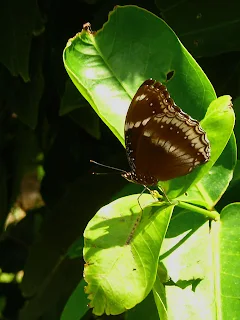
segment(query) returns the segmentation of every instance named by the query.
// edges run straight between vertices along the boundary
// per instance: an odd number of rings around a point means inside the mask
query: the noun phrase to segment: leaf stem
[[[214,210],[212,211],[207,210],[191,204],[185,202],[179,201],[176,204],[176,206],[189,210],[197,212],[211,219],[216,221],[220,220],[220,216],[218,212]]]

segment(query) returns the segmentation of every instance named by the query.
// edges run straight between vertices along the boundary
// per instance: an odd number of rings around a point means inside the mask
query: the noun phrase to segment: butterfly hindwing
[[[167,113],[159,114],[151,119],[144,129],[137,147],[136,162],[137,174],[140,167],[140,173],[147,177],[154,177],[158,180],[167,180],[185,175],[192,171],[197,165],[205,163],[209,157],[209,151],[206,145],[205,136],[199,127],[198,122],[183,113],[178,113],[165,112]]]

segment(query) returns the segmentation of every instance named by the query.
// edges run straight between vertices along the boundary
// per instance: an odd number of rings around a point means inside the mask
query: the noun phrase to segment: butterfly
[[[124,129],[125,137],[126,152],[130,168],[130,172],[123,172],[122,176],[129,181],[143,185],[146,187],[155,185],[160,181],[164,181],[186,175],[199,165],[206,163],[210,157],[210,145],[205,132],[200,125],[198,121],[192,118],[175,104],[168,91],[165,85],[152,79],[148,79],[140,86],[131,102],[126,116]]]

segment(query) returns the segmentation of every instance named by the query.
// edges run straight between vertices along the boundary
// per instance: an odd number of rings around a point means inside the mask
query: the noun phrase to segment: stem
[[[176,206],[189,210],[197,212],[211,219],[216,221],[220,220],[220,216],[218,212],[214,210],[215,211],[210,211],[199,207],[185,202],[178,201],[176,204]]]

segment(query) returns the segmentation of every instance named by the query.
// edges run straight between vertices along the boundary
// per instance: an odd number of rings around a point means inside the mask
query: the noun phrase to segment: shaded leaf
[[[40,34],[44,28],[42,23],[38,6],[36,1],[26,0],[20,2],[16,0],[12,0],[8,1],[0,1],[0,33],[1,41],[5,45],[1,46],[0,57],[0,61],[6,66],[13,76],[18,76],[19,74],[26,83],[30,80],[29,71],[29,58],[32,38],[33,34]]]
[[[5,164],[1,161],[0,166],[0,195],[1,193],[0,202],[0,233],[2,232],[5,222],[6,216],[7,218],[9,208],[8,205],[8,199],[7,180],[7,175],[6,168]]]
[[[44,88],[44,77],[43,79],[41,60],[35,61],[35,65],[34,70],[32,73],[31,81],[26,84],[20,79],[14,79],[13,85],[13,89],[9,92],[7,104],[9,109],[16,114],[21,121],[32,129],[35,129],[38,119],[38,111]]]
[[[155,320],[159,320],[159,318],[156,307],[154,299],[153,294],[151,291],[146,298],[139,304],[130,310],[128,310],[125,314],[125,319],[130,320],[142,319]]]
[[[77,109],[69,113],[69,117],[77,124],[89,134],[93,137],[97,139],[100,139],[101,134],[100,129],[100,119],[92,109],[90,106],[86,106],[88,107],[83,107],[79,109]]]
[[[224,52],[235,51],[239,51],[240,47],[240,42],[236,36],[240,31],[240,25],[239,16],[240,6],[239,2],[230,0],[227,7],[225,1],[214,2],[209,2],[208,0],[198,1],[198,2],[189,0],[184,2],[177,0],[173,0],[166,2],[158,0],[156,2],[164,18],[179,36],[188,49],[197,57],[206,56],[217,55]],[[225,42],[221,40],[225,38]]]
[[[62,116],[76,109],[83,108],[81,107],[86,107],[89,105],[88,103],[79,92],[70,79],[69,78],[66,82],[65,89],[63,96],[61,100],[61,103],[59,111],[59,115]]]
[[[78,320],[82,318],[89,310],[88,305],[88,301],[87,296],[84,291],[84,287],[86,286],[86,282],[82,279],[68,300],[61,315],[61,316],[60,320],[70,320],[68,319],[74,320]]]
[[[75,288],[81,277],[82,261],[75,259],[73,260],[62,257],[59,260],[57,265],[52,270],[51,275],[46,280],[42,282],[34,296],[26,302],[20,313],[19,320],[38,320],[44,315],[45,317],[47,313],[54,314],[54,319],[60,319],[60,316],[63,306]]]
[[[153,202],[153,198],[148,194],[142,194],[139,200],[141,204],[141,206],[146,208],[142,211],[137,200],[140,195],[133,195],[119,199],[100,209],[94,217],[88,224],[84,233],[85,242],[84,251],[84,259],[86,263],[84,268],[85,280],[88,284],[86,288],[86,292],[91,300],[90,305],[93,309],[94,314],[99,315],[104,313],[109,314],[119,314],[141,302],[149,293],[154,283],[156,275],[161,244],[166,232],[173,208],[163,203],[154,213],[154,208],[144,206]]]
[[[100,207],[110,199],[113,194],[122,187],[124,180],[119,178],[118,182],[115,177],[107,176],[97,177],[87,174],[68,186],[68,191],[63,197],[58,199],[58,203],[55,204],[53,212],[48,215],[48,219],[42,227],[41,234],[36,240],[30,250],[29,255],[24,268],[24,276],[21,285],[22,293],[29,299],[24,310],[22,312],[22,319],[27,320],[27,319],[36,320],[46,312],[55,308],[61,313],[60,307],[65,304],[82,277],[83,263],[82,259],[74,259],[66,257],[72,245],[79,237],[82,233],[88,221]],[[94,194],[94,201],[88,200],[93,198]]]

